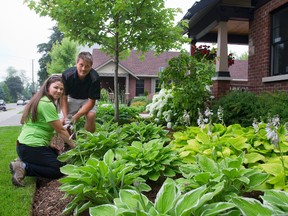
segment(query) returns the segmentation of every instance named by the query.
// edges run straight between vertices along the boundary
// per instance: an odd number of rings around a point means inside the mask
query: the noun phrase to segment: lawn
[[[1,204],[0,213],[1,216],[19,216],[17,215],[26,216],[30,216],[34,193],[36,188],[35,179],[32,177],[26,177],[25,182],[26,186],[22,188],[16,187],[11,183],[11,175],[9,169],[9,163],[17,157],[16,149],[15,145],[16,141],[21,129],[21,126],[13,126],[9,127],[0,127],[0,153],[2,153],[0,160],[0,192],[1,190],[0,201]]]

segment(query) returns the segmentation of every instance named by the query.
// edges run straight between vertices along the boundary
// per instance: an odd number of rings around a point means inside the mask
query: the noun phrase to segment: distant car
[[[0,100],[0,110],[2,111],[6,111],[7,109],[6,110],[6,105],[4,100]]]
[[[23,100],[17,100],[17,105],[25,105],[25,101]]]
[[[25,100],[24,103],[27,104],[28,104],[30,100]]]

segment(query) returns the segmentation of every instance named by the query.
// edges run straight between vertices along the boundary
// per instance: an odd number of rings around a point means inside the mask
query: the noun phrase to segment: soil
[[[66,199],[63,198],[65,193],[59,190],[58,186],[62,185],[56,180],[38,178],[36,182],[36,191],[34,197],[32,208],[32,216],[60,216],[68,203],[69,203],[70,200],[68,198]]]

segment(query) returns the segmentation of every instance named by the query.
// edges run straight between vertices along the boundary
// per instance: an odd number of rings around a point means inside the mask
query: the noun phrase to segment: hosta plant
[[[249,168],[259,168],[271,176],[269,177],[263,186],[263,189],[283,189],[288,191],[288,158],[286,155],[288,152],[287,129],[282,125],[278,127],[276,131],[274,130],[271,131],[269,123],[262,123],[249,127],[241,127],[241,125],[236,124],[227,126],[220,124],[206,124],[201,127],[187,127],[185,131],[178,132],[174,133],[174,139],[172,142],[173,148],[179,151],[181,157],[185,163],[196,163],[196,159],[198,155],[204,155],[214,159],[215,161],[220,160],[226,157],[238,157],[243,152],[245,152],[244,165]],[[272,143],[277,141],[277,145]]]
[[[133,189],[133,184],[137,182],[137,187],[142,191],[149,191],[151,188],[144,183],[144,179],[140,178],[138,173],[132,172],[133,166],[132,164],[125,164],[115,160],[113,151],[109,150],[104,156],[102,161],[92,157],[90,157],[84,166],[66,165],[61,168],[61,172],[67,176],[59,180],[62,184],[59,189],[65,192],[65,197],[72,197],[71,202],[66,207],[63,213],[65,214],[74,211],[74,216],[88,209],[89,207],[107,203],[112,203],[114,198],[118,197],[119,190],[124,188],[129,189]]]
[[[153,216],[206,216],[227,215],[232,216],[269,216],[286,215],[288,211],[288,193],[277,190],[267,190],[262,197],[261,195],[262,202],[256,199],[238,196],[234,194],[231,195],[228,201],[221,200],[215,201],[214,197],[222,192],[223,185],[217,185],[213,187],[209,191],[206,185],[201,186],[197,188],[184,193],[182,192],[176,182],[168,178],[164,183],[157,194],[155,202],[151,202],[148,198],[136,190],[121,189],[119,193],[119,198],[115,198],[113,204],[105,204],[89,208],[90,216],[115,216],[130,215]]]
[[[226,157],[220,161],[216,162],[208,157],[203,155],[198,155],[196,164],[186,164],[181,166],[180,170],[183,176],[183,178],[176,179],[176,181],[181,187],[183,191],[188,191],[205,185],[212,190],[216,185],[223,185],[221,192],[215,198],[214,196],[215,201],[219,200],[223,200],[228,201],[232,195],[242,195],[245,193],[250,192],[256,189],[261,185],[268,179],[269,175],[255,168],[245,168],[243,163],[244,159],[244,153],[235,158],[230,157]]]
[[[254,199],[242,197],[233,197],[231,201],[231,202],[235,204],[237,208],[241,211],[241,215],[245,215],[249,216],[258,215],[272,216],[287,215],[288,209],[288,193],[278,190],[268,190],[263,194],[265,195],[261,196],[262,202],[259,201]]]
[[[93,134],[84,130],[77,132],[76,148],[70,150],[57,157],[60,161],[65,162],[76,165],[82,165],[86,163],[89,158],[93,157],[101,159],[105,153],[109,150],[115,150],[116,148],[128,145],[128,143],[124,141],[128,134],[123,133],[121,128],[115,123],[108,122],[101,125],[97,123],[97,132]]]
[[[123,125],[123,132],[127,135],[125,139],[125,141],[126,141],[130,144],[134,141],[139,141],[143,143],[155,139],[161,139],[166,140],[168,144],[170,140],[170,139],[167,138],[168,131],[163,129],[163,127],[152,123],[147,124],[141,121],[139,122],[134,122],[130,124],[127,124]]]
[[[181,192],[179,187],[173,180],[168,178],[162,186],[156,197],[155,203],[153,203],[144,195],[135,190],[120,190],[119,194],[119,198],[114,199],[114,204],[109,204],[92,207],[89,210],[91,216],[117,216],[124,215],[159,216],[177,216],[184,215],[182,216],[195,215],[217,215],[223,212],[228,212],[236,206],[232,203],[218,202],[217,205],[213,204],[208,204],[210,199],[218,193],[217,188],[212,192],[207,193],[207,186],[202,186],[183,194]]]
[[[155,181],[162,175],[171,177],[175,176],[178,169],[178,165],[180,164],[178,152],[174,150],[172,150],[171,145],[164,145],[166,141],[165,139],[153,139],[148,142],[142,143],[138,141],[134,141],[131,146],[127,146],[123,148],[116,149],[117,154],[117,158],[124,161],[124,163],[134,166],[132,172],[139,173],[139,175],[146,179],[149,179]]]

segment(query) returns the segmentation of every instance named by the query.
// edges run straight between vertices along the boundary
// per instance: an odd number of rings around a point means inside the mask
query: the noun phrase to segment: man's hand
[[[76,114],[72,116],[71,121],[73,124],[77,122],[80,118],[81,116],[77,114],[79,113],[76,113]]]

